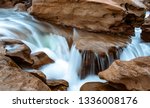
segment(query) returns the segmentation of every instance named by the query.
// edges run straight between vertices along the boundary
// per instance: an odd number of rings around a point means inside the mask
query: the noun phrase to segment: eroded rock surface
[[[98,72],[104,70],[108,68],[114,60],[119,59],[119,56],[122,50],[122,48],[126,46],[129,41],[129,37],[125,35],[116,35],[108,33],[93,33],[80,30],[75,30],[74,33],[74,41],[76,45],[77,49],[79,49],[81,53],[82,57],[82,68],[80,74],[79,72],[79,76],[82,78],[83,78],[87,77],[85,76],[92,73],[93,74],[98,74]]]
[[[12,91],[49,91],[51,90],[46,84],[42,82],[43,81],[39,79],[33,75],[27,72],[22,71],[10,58],[2,55],[0,55],[0,90],[10,91],[14,90]]]
[[[142,24],[144,20],[144,10],[145,6],[141,0],[120,0],[71,0],[33,0],[32,3],[32,7],[27,11],[29,12],[33,15],[40,19],[53,23],[58,24],[75,27],[86,30],[98,32],[105,31],[105,32],[122,33],[126,33],[128,34],[132,32],[133,28],[133,26]]]
[[[116,60],[108,69],[104,71],[99,73],[99,77],[113,83],[120,84],[121,84],[125,85],[128,90],[150,90],[150,83],[149,85],[150,79],[150,56],[146,57],[141,57],[128,61],[124,61]]]
[[[40,68],[42,66],[50,63],[54,63],[54,61],[48,57],[48,55],[43,52],[35,52],[37,53],[33,53],[31,56],[31,57],[33,60],[34,61],[32,67],[36,69]]]
[[[69,83],[67,81],[63,80],[47,80],[46,82],[49,87],[50,87],[52,91],[67,91],[68,86],[69,88]]]
[[[16,5],[14,4],[20,3],[24,3],[25,5],[30,4],[28,3],[32,1],[30,0],[0,0],[0,8],[12,8]]]
[[[18,40],[12,39],[1,39],[0,42],[0,51],[1,51],[0,53],[3,55],[5,55],[13,59],[17,64],[21,66],[22,65],[30,65],[28,64],[32,65],[33,63],[33,61],[30,56],[31,51],[29,47],[22,42]]]
[[[150,42],[150,15],[149,17],[145,19],[145,22],[142,26],[142,31],[143,29],[142,33],[142,37],[141,38],[146,42]],[[150,13],[150,12],[149,11],[149,13]]]

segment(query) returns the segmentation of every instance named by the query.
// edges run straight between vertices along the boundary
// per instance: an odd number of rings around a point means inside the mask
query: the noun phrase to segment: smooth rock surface
[[[99,77],[108,81],[109,82],[115,83],[118,84],[122,84],[126,86],[127,90],[150,90],[150,83],[149,85],[150,79],[150,56],[146,56],[148,57],[141,57],[128,61],[124,61],[116,60],[108,69],[104,71],[99,73]]]
[[[54,61],[48,57],[48,55],[43,52],[37,52],[32,54],[31,55],[31,60],[32,58],[34,62],[33,63],[32,67],[35,69],[41,68],[40,67],[50,63],[54,63]]]
[[[18,40],[12,39],[1,39],[0,42],[0,51],[1,55],[5,55],[11,58],[20,66],[28,65],[32,65],[33,63],[33,61],[30,56],[31,51],[29,47],[22,42]]]
[[[117,35],[106,33],[108,34],[104,33],[96,33],[88,32],[80,30],[76,30],[75,33],[76,31],[75,35],[75,39],[74,39],[76,46],[79,50],[90,50],[94,52],[103,53],[107,52],[112,48],[121,48],[125,47],[130,40],[128,35]]]
[[[98,32],[104,31],[106,32],[121,33],[125,33],[129,34],[134,31],[133,30],[133,26],[142,24],[144,20],[144,11],[146,7],[145,6],[141,0],[120,0],[70,0],[32,0],[32,5],[30,9],[27,11],[39,19],[44,20],[53,23],[63,25],[75,27],[86,30]]]

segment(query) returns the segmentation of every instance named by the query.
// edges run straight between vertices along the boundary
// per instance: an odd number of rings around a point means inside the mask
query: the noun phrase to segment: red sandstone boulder
[[[34,62],[32,66],[33,68],[37,69],[44,65],[51,63],[54,63],[54,61],[47,56],[44,52],[38,52],[31,54],[31,60],[32,58]]]
[[[116,60],[108,69],[104,71],[99,73],[99,77],[108,81],[109,82],[117,84],[121,84],[125,85],[128,90],[150,90],[150,83],[149,85],[150,79],[150,56],[146,57],[141,57],[128,61],[124,61]]]
[[[20,66],[28,65],[32,65],[33,63],[33,61],[30,56],[31,51],[29,47],[22,42],[18,40],[10,39],[1,39],[0,42],[0,51],[1,55],[5,55],[11,58]]]
[[[86,30],[98,32],[104,31],[106,32],[121,33],[125,33],[129,34],[132,32],[134,24],[135,25],[141,25],[144,19],[143,15],[145,6],[141,0],[126,0],[128,1],[122,0],[73,0],[33,0],[32,3],[32,7],[27,11],[38,18],[52,23],[70,26],[75,27]]]
[[[0,71],[0,90],[9,91],[13,91],[11,90],[16,91],[50,91],[51,89],[41,80],[30,73],[22,71],[11,59],[5,56],[0,55],[0,68],[1,66]]]

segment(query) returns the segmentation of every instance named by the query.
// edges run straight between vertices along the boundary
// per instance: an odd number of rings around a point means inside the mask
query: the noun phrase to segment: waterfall
[[[114,49],[111,50],[117,50],[115,54],[114,55],[113,51],[108,51],[107,54],[101,55],[97,53],[93,53],[87,52],[86,51],[80,52],[76,47],[74,43],[72,45],[70,49],[67,41],[66,38],[57,34],[57,29],[52,26],[51,24],[39,21],[35,19],[30,15],[26,13],[22,12],[17,12],[11,9],[0,9],[0,39],[4,38],[8,38],[20,40],[26,44],[31,50],[32,52],[30,53],[36,53],[34,52],[42,51],[46,53],[49,57],[55,61],[54,63],[45,65],[40,68],[40,69],[47,77],[47,79],[63,79],[68,81],[69,83],[69,89],[67,90],[79,90],[82,84],[86,82],[94,81],[99,82],[106,82],[103,80],[99,79],[99,77],[93,72],[98,72],[103,70],[107,68],[115,59],[119,59],[120,52],[120,48]],[[139,28],[135,28],[135,36],[132,37],[132,42],[128,44],[126,48],[125,47],[120,57],[121,60],[129,60],[136,57],[142,56],[146,56],[150,55],[150,43],[146,43],[142,41],[140,37],[142,30]],[[83,78],[81,78],[80,72],[84,71],[81,67],[82,65],[87,74],[85,76],[83,72]],[[72,38],[77,38],[78,33],[74,30],[74,37]],[[89,59],[93,62],[89,64],[84,63]],[[148,16],[149,12],[148,11],[146,16]],[[15,48],[19,46],[17,46],[12,47]],[[9,49],[9,46],[5,48]],[[85,70],[89,70],[89,72],[88,72]]]
[[[150,43],[146,42],[144,42],[141,38],[142,29],[139,27],[140,28],[136,27],[134,30],[134,36],[131,37],[131,43],[128,44],[126,48],[124,48],[122,54],[120,55],[120,59],[123,60],[129,60],[139,57],[146,56],[150,56]],[[150,12],[146,12],[145,18],[147,18],[150,14]]]
[[[11,9],[0,9],[0,39],[4,38],[8,38],[20,40],[26,44],[31,50],[32,52],[30,53],[34,53],[40,51],[44,51],[49,57],[55,61],[54,63],[43,66],[39,69],[47,76],[47,79],[63,79],[68,81],[69,83],[69,89],[67,90],[79,90],[81,85],[86,82],[89,81],[101,81],[98,76],[94,75],[90,75],[86,77],[87,78],[81,80],[79,76],[78,77],[79,70],[80,72],[82,58],[80,52],[76,48],[74,43],[70,49],[67,42],[67,40],[62,36],[61,36],[54,34],[57,31],[51,24],[39,21],[33,18],[33,17],[26,13],[22,12],[17,12]]]

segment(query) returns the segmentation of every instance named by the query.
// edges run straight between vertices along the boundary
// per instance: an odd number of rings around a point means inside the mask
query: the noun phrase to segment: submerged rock
[[[146,57],[141,57],[128,61],[123,61],[117,60],[114,62],[113,63],[108,69],[104,71],[99,73],[99,77],[108,81],[109,82],[116,84],[121,84],[125,85],[125,87],[129,90],[150,90],[150,83],[149,85],[150,79],[150,56]]]
[[[121,33],[125,33],[130,34],[132,31],[134,26],[136,25],[140,25],[143,23],[144,19],[144,11],[146,7],[145,6],[141,0],[126,0],[128,1],[122,0],[72,0],[43,0],[32,0],[32,5],[30,9],[28,9],[28,12],[40,19],[53,23],[58,24],[75,27],[86,30],[98,32],[104,31],[106,32]]]
[[[3,90],[8,91],[13,91],[11,90],[16,91],[50,91],[51,89],[41,80],[36,77],[30,73],[22,71],[9,57],[4,56],[0,55],[0,90],[3,91]]]

